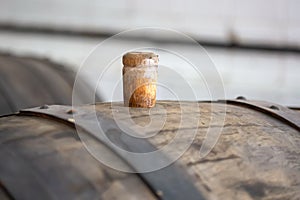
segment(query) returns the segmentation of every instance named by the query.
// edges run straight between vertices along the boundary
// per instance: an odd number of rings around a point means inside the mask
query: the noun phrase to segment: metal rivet
[[[67,114],[72,114],[76,113],[76,111],[72,109],[71,109],[67,111]]]
[[[48,109],[49,107],[49,106],[45,104],[45,105],[40,106],[40,109]]]
[[[243,96],[239,96],[235,99],[240,100],[248,100]]]
[[[159,191],[156,191],[157,196],[162,197],[163,196],[163,192],[161,190],[157,190]]]
[[[279,110],[279,107],[275,106],[276,105],[273,105],[269,106],[269,108],[275,110]]]
[[[68,118],[68,121],[74,123],[76,121],[72,118]]]

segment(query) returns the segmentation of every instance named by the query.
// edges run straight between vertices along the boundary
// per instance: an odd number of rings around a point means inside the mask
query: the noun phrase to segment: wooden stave
[[[242,146],[243,141],[253,140],[258,139],[250,135],[259,136],[260,139],[272,141],[274,140],[279,147],[278,139],[283,144],[290,144],[289,139],[294,138],[296,143],[299,144],[299,132],[291,127],[278,120],[257,111],[232,105],[227,105],[226,110],[227,116],[223,134],[220,139],[220,143],[214,148],[213,152],[201,161],[197,160],[197,154],[208,126],[210,113],[210,104],[206,103],[200,103],[202,117],[198,136],[192,146],[184,155],[179,161],[182,165],[186,167],[191,176],[197,178],[196,186],[209,198],[234,199],[238,198],[249,199],[280,199],[297,197],[297,190],[300,180],[297,174],[300,170],[292,171],[287,170],[289,166],[284,170],[276,170],[276,164],[264,166],[266,163],[259,163],[257,159],[249,152],[238,151],[233,149],[232,144],[236,147]],[[271,151],[270,146],[259,143],[260,140],[256,140],[256,143],[252,141],[252,145],[258,143],[257,147],[256,155],[260,156],[262,161],[266,156],[266,152],[276,158],[276,153],[286,153],[284,149],[296,151],[295,155],[291,153],[294,158],[285,158],[286,163],[292,163],[296,168],[299,164],[296,159],[299,158],[299,146],[294,147],[290,147],[282,145],[281,149],[275,149],[275,153]],[[238,174],[243,177],[241,168],[235,168],[231,170],[222,168],[221,171],[219,165],[233,166],[241,161],[240,167],[246,168],[252,172],[247,174],[243,182],[233,175]],[[109,103],[96,104],[96,109],[102,113],[109,115],[110,105]],[[158,147],[166,143],[162,138],[149,140]],[[211,180],[215,177],[223,180],[228,188],[224,188],[220,182]],[[171,102],[160,102],[159,103],[173,106],[177,103]],[[276,173],[280,180],[275,180],[271,177]],[[220,106],[219,109],[212,114],[217,114],[222,110]],[[229,175],[224,177],[226,170]],[[254,167],[252,161],[259,169]],[[252,170],[260,170],[260,173]],[[251,162],[246,160],[252,158]],[[249,144],[246,149],[252,146]],[[250,148],[250,150],[255,150],[255,148]],[[249,154],[242,155],[246,152]],[[238,153],[243,154],[237,156]],[[238,137],[245,137],[240,139]],[[270,133],[266,132],[267,129]],[[265,148],[259,149],[261,147]]]
[[[207,157],[200,161],[196,159],[199,158],[199,150],[206,134],[211,117],[210,115],[220,115],[224,111],[223,102],[214,102],[215,109],[212,114],[211,103],[203,103],[199,102],[200,111],[199,132],[190,148],[178,161],[184,166],[189,166],[187,171],[190,171],[191,177],[197,177],[199,182],[197,184],[202,192],[211,199],[283,199],[300,198],[299,190],[300,186],[300,135],[298,130],[270,115],[248,108],[237,105],[226,105],[226,116],[222,134],[218,143]],[[243,181],[238,179],[240,177],[235,177],[238,171],[243,172],[242,168],[238,167],[231,171],[223,168],[223,173],[218,173],[218,166],[214,167],[216,162],[227,163],[233,162],[232,164],[240,162],[240,160],[244,161],[244,168],[248,167],[250,174],[245,172],[249,177]],[[284,171],[277,170],[279,163],[269,164],[261,161],[268,158],[266,154],[273,157],[274,162],[280,162],[276,156],[278,154],[287,156],[282,161],[294,166],[291,170],[288,165]],[[150,142],[160,148],[167,143],[166,137],[167,131],[164,136],[156,138],[150,138]],[[251,146],[253,142],[243,148],[238,147],[243,145],[242,139],[234,138],[244,133],[247,135],[242,135],[245,144],[249,140],[256,140],[256,148]],[[226,184],[227,189],[220,183],[213,183],[209,180],[216,173],[219,179],[223,178]],[[107,111],[111,109],[108,105],[102,104],[97,104],[96,109],[109,115]],[[271,146],[262,144],[260,140],[270,141],[274,140],[279,149],[275,149]],[[244,151],[252,151],[256,149],[256,154],[262,158],[255,160],[255,155],[247,154],[237,155]],[[165,101],[160,102],[174,107],[175,102]],[[278,181],[271,177],[275,174],[279,175]],[[252,162],[247,161],[249,156]],[[261,171],[252,172],[259,169],[259,166]],[[245,176],[242,172],[239,176]],[[229,174],[228,178],[223,174]],[[229,182],[234,178],[237,180]],[[223,194],[221,197],[217,194]],[[208,169],[211,170],[210,175]],[[263,173],[265,169],[267,173]],[[255,174],[255,178],[251,179]],[[170,131],[169,134],[174,134]],[[254,163],[256,167],[253,167]]]
[[[1,134],[0,158],[7,162],[0,164],[0,174],[2,184],[14,199],[108,199],[115,199],[117,194],[127,199],[157,199],[135,174],[127,174],[110,169],[97,161],[89,154],[80,141],[73,128],[67,125],[41,118],[33,117],[19,117],[9,116],[1,119],[13,120],[14,128],[8,128],[11,124],[7,123],[3,126],[10,130],[6,135]],[[8,163],[17,163],[20,168],[14,169],[4,166]],[[19,180],[16,175],[23,178]],[[10,154],[16,155],[15,158]],[[33,129],[32,124],[35,124]],[[27,170],[24,170],[25,166]]]
[[[46,59],[21,56],[16,56],[5,53],[0,53],[0,115],[4,115],[11,114],[25,108],[39,106],[45,104],[55,104],[72,105],[72,92],[76,74],[73,71],[69,70],[64,66]],[[82,103],[86,102],[88,95],[92,94],[91,90],[85,81],[83,81],[81,77],[77,77],[79,83],[77,84],[79,88],[78,91],[79,96],[77,97]],[[100,100],[97,94],[96,96],[96,100]]]

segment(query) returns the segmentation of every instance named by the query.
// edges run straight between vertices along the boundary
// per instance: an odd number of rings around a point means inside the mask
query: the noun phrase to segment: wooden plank
[[[129,199],[140,199],[141,195],[146,199],[155,199],[151,192],[135,174],[127,174],[115,171],[101,164],[91,156],[84,147],[76,135],[75,130],[68,126],[53,121],[31,117],[12,117],[0,118],[0,143],[1,148],[0,179],[15,199],[33,199],[37,198],[44,199],[98,199],[105,198],[111,193],[126,192],[125,196]],[[121,190],[117,187],[111,187],[116,184],[124,189]],[[117,194],[123,197],[123,193]],[[98,142],[97,146],[102,146]]]
[[[38,106],[46,104],[64,104],[72,105],[72,92],[76,74],[72,71],[67,69],[67,67],[58,64],[45,59],[41,59],[30,57],[21,57],[0,53],[0,115],[11,114],[25,108]],[[79,102],[86,102],[86,96],[92,93],[90,89],[86,83],[77,77],[79,81],[77,96]],[[96,94],[96,100],[100,99]]]
[[[216,145],[208,156],[201,159],[199,156],[199,150],[205,138],[208,128],[218,127],[218,123],[211,122],[211,115],[222,116],[223,109],[222,104],[218,104],[214,105],[216,109],[212,112],[210,103],[200,103],[199,106],[200,113],[194,113],[192,107],[190,113],[191,122],[194,117],[199,117],[199,123],[193,125],[187,124],[182,128],[188,128],[197,129],[198,132],[191,147],[179,160],[182,165],[186,166],[186,170],[196,179],[195,183],[209,199],[288,199],[300,197],[300,135],[298,131],[281,121],[260,112],[247,108],[230,105],[226,105],[226,117],[222,133]],[[168,117],[162,130],[156,135],[148,139],[153,144],[160,148],[171,142],[175,135],[180,122],[180,107],[178,103],[165,101],[161,101],[157,103],[163,105],[167,111]],[[141,109],[131,109],[131,116],[137,124],[145,125],[145,122],[149,122],[148,110],[141,111]],[[108,103],[106,104],[97,104],[96,108],[99,113],[103,113],[107,116],[113,118],[112,113],[113,106]]]
[[[186,117],[187,123],[181,127],[185,130],[193,129],[197,130],[197,134],[191,146],[178,161],[192,178],[194,185],[209,199],[295,199],[300,198],[300,135],[298,131],[281,121],[265,114],[251,109],[234,105],[226,105],[226,111],[224,112],[224,104],[218,103],[214,105],[214,110],[212,110],[211,103],[198,103],[200,112],[196,112],[195,103],[183,102],[181,103],[190,114]],[[160,148],[170,143],[175,136],[181,121],[181,110],[179,102],[167,101],[158,101],[157,104],[162,106],[155,110],[155,115],[160,116],[166,111],[167,113],[167,119],[159,133],[147,139],[155,146]],[[123,109],[118,109],[118,105],[123,105],[120,103],[97,103],[96,108],[97,114],[113,120],[113,110],[118,112],[119,116],[125,119],[132,119],[137,124],[144,126],[150,122],[149,113],[149,109],[136,108],[130,108],[130,117],[125,113]],[[209,154],[203,158],[199,158],[199,150],[205,138],[208,129],[216,130],[220,127],[223,127],[221,135],[217,143]],[[93,105],[88,105],[79,108],[85,111],[80,117],[87,119],[91,119]],[[0,133],[0,140],[8,144],[15,137],[23,140],[21,136],[6,134]],[[211,121],[212,116],[222,118],[222,114],[226,114],[225,120],[224,124]],[[122,187],[117,183],[109,182],[108,185],[112,185],[120,191],[124,191]],[[144,136],[152,135],[154,130],[150,129],[142,133]],[[65,106],[57,110],[61,114],[66,112],[69,107]],[[56,145],[60,147],[68,143],[62,140]],[[120,197],[112,194],[103,196],[108,198],[116,198]],[[7,130],[6,124],[0,123],[1,130]],[[20,122],[16,123],[15,119],[11,117],[11,124],[21,124]],[[191,123],[196,118],[199,123]],[[30,141],[31,134],[28,134],[29,139],[23,138]],[[66,146],[63,148],[73,148],[70,143],[70,147]],[[174,153],[181,149],[173,149]],[[26,118],[20,116],[14,118]],[[36,142],[39,145],[44,143]],[[164,173],[160,175],[164,178]],[[42,150],[46,148],[39,148]],[[51,161],[44,161],[47,163]]]

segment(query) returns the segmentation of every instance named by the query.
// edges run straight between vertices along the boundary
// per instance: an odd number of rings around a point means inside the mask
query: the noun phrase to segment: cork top
[[[141,65],[157,65],[158,63],[158,55],[157,55],[152,52],[129,52],[123,55],[123,57],[122,62],[123,60],[123,65],[126,66],[131,67],[135,67]]]

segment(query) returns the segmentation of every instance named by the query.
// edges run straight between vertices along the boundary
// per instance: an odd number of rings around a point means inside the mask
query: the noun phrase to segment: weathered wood
[[[300,198],[300,135],[299,131],[272,117],[254,110],[246,108],[231,105],[227,105],[226,112],[226,118],[221,137],[211,153],[203,159],[199,159],[199,150],[205,137],[211,118],[211,114],[219,116],[223,109],[222,104],[216,105],[217,110],[211,113],[211,107],[209,103],[199,103],[200,113],[194,113],[192,107],[189,116],[192,119],[200,114],[198,126],[187,124],[186,128],[198,128],[198,133],[191,147],[179,160],[198,181],[195,184],[200,186],[205,189],[205,193],[211,198],[230,199],[283,199]],[[173,138],[180,121],[180,108],[178,103],[172,102],[159,102],[167,109],[168,117],[163,129],[161,132],[149,140],[159,148],[169,143]],[[144,124],[150,120],[146,114],[148,111],[141,112],[142,109],[131,109],[131,115],[137,124]],[[98,112],[105,113],[106,116],[112,117],[110,104],[98,104],[96,108]],[[189,102],[182,105],[189,107]]]
[[[116,197],[121,197],[125,199],[156,199],[149,190],[135,174],[127,174],[115,171],[105,166],[98,162],[89,154],[80,141],[73,128],[62,124],[45,119],[33,117],[12,117],[0,118],[1,133],[0,136],[0,179],[3,184],[16,199],[116,199]]]
[[[198,118],[198,123],[187,123],[181,128],[197,130],[197,134],[191,146],[178,161],[189,174],[196,187],[209,199],[300,199],[300,133],[292,127],[266,114],[247,108],[231,105],[226,106],[226,117],[221,136],[212,151],[204,158],[200,159],[199,151],[207,132],[208,128],[217,128],[221,125],[217,123],[210,124],[212,115],[216,117],[221,116],[224,112],[223,103],[214,103],[215,110],[211,111],[211,103],[199,103],[199,112],[193,107],[195,103],[181,102],[181,104],[189,114],[186,119],[191,122]],[[145,198],[155,198],[146,184],[141,181],[136,175],[120,173],[106,167],[94,160],[91,156],[83,147],[73,129],[54,120],[28,116],[25,112],[15,116],[0,118],[0,152],[8,151],[19,156],[15,159],[23,159],[23,163],[30,164],[31,171],[44,182],[43,189],[48,188],[49,193],[61,197],[72,198],[76,196],[84,198],[101,197],[121,199],[126,199],[127,195],[145,195]],[[161,131],[148,140],[158,148],[165,146],[174,138],[181,119],[181,110],[178,102],[166,101],[158,101],[157,105],[167,110],[167,119]],[[113,119],[112,111],[118,112],[119,117],[130,118],[136,123],[144,126],[149,123],[149,109],[137,108],[130,108],[131,116],[127,116],[122,108],[122,103],[98,103],[95,108],[99,115]],[[2,181],[1,172],[9,169],[6,162],[0,162],[0,180],[4,183],[15,181],[13,185],[5,185],[8,190],[22,190],[22,183],[18,179]],[[93,106],[84,106],[79,108],[87,111],[79,117],[90,119],[89,111],[93,110]],[[103,144],[91,137],[87,140],[106,149]],[[156,106],[155,115],[162,115],[164,110]],[[68,190],[67,184],[73,189],[77,184],[81,186],[82,190]],[[2,154],[1,161],[9,161],[10,157]],[[154,130],[149,129],[144,135],[152,135]],[[122,184],[119,179],[128,181]],[[29,169],[21,172],[31,173]],[[28,191],[34,189],[28,185]],[[18,172],[10,171],[11,175]],[[121,191],[118,195],[116,190]],[[128,179],[136,180],[132,182]],[[140,186],[144,192],[140,191]],[[27,179],[22,181],[31,181]]]
[[[63,66],[45,59],[41,59],[29,57],[24,57],[14,56],[7,54],[0,53],[0,115],[10,114],[18,111],[24,108],[39,106],[45,104],[63,104],[72,105],[72,92],[76,74],[72,71]],[[90,91],[89,87],[80,78],[78,93],[81,96],[77,97],[83,101],[86,99],[87,91]]]

